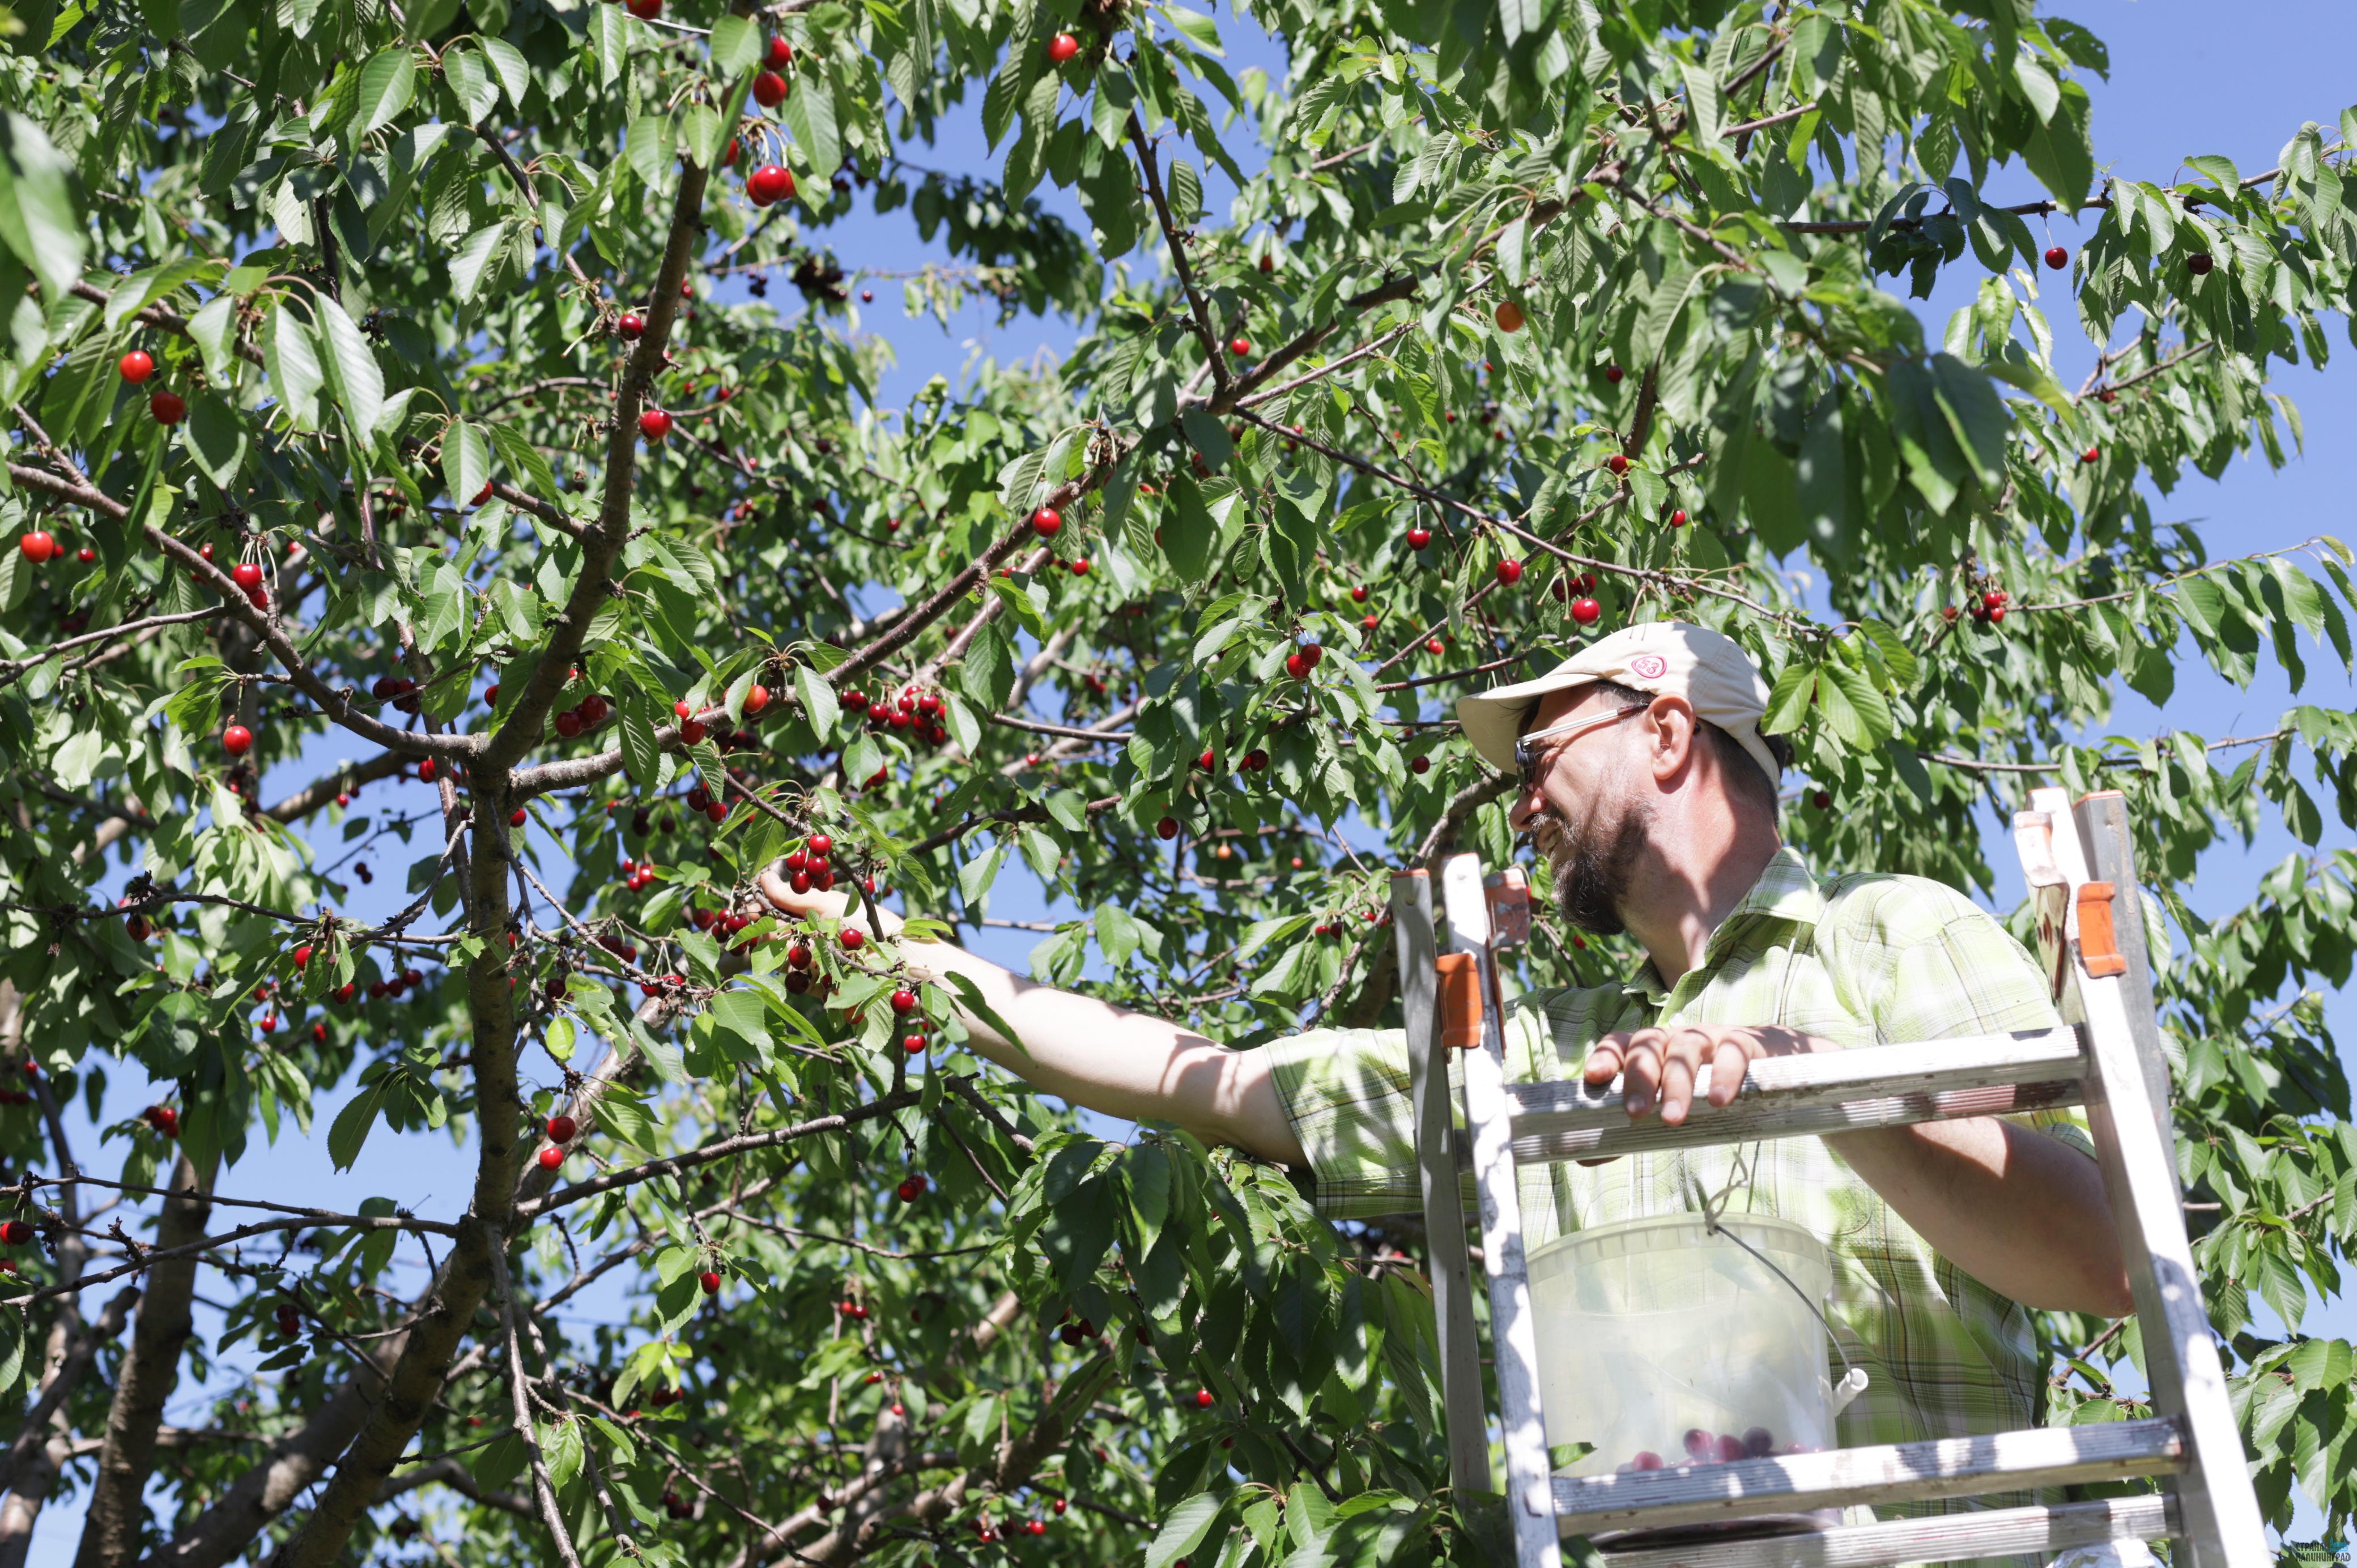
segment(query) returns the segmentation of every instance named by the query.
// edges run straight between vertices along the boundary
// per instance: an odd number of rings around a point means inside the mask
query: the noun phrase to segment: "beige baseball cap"
[[[1781,771],[1757,728],[1766,710],[1770,686],[1739,643],[1717,631],[1674,620],[1632,625],[1598,639],[1541,677],[1458,700],[1456,711],[1467,738],[1483,759],[1509,773],[1515,771],[1515,743],[1541,699],[1549,693],[1606,680],[1638,691],[1684,697],[1699,717],[1719,726],[1738,741],[1776,783]]]

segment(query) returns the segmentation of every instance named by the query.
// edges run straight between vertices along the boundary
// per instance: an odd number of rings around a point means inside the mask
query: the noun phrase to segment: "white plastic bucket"
[[[1826,1328],[1816,1314],[1831,1294],[1831,1261],[1825,1247],[1801,1226],[1772,1217],[1725,1214],[1717,1222],[1760,1255],[1709,1230],[1702,1215],[1681,1213],[1578,1231],[1535,1250],[1529,1260],[1546,1435],[1551,1449],[1585,1442],[1594,1450],[1555,1472],[1566,1476],[1604,1475],[1828,1449],[1839,1404],[1827,1369]]]

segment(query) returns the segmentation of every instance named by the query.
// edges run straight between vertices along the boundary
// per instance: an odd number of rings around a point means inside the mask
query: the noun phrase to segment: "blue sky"
[[[2114,82],[2092,81],[2098,151],[2125,177],[2168,180],[2187,155],[2223,153],[2247,172],[2266,168],[2303,119],[2329,124],[2357,94],[2357,8],[2341,0],[2248,0],[2229,9],[2194,0],[2082,0],[2047,8],[2086,24],[2111,45]],[[2309,450],[2278,473],[2256,459],[2237,463],[2219,482],[2193,479],[2161,504],[2161,517],[2200,520],[2213,552],[2279,548],[2319,532],[2357,532],[2348,502],[2357,489],[2357,369],[2341,363],[2321,373],[2307,367],[2279,375],[2276,389],[2296,399],[2306,416]],[[398,1137],[380,1129],[351,1172],[333,1172],[320,1138],[255,1149],[226,1179],[223,1189],[351,1209],[369,1195],[396,1196],[424,1216],[449,1218],[466,1200],[470,1160],[446,1137]],[[931,321],[900,319],[898,285],[881,282],[859,328],[888,338],[899,360],[882,398],[895,404],[936,372],[954,379],[977,352],[1003,360],[1061,354],[1072,338],[1063,324],[1024,317],[1000,327],[979,307],[967,309],[945,331]],[[2180,727],[2212,736],[2266,729],[2294,699],[2272,665],[2244,692],[2187,664],[2166,714],[2124,691],[2112,732],[2136,736]],[[2198,911],[2216,915],[2246,903],[2260,874],[2299,846],[2272,825],[2250,851],[2222,845],[2204,858],[2191,900]],[[841,222],[823,235],[846,269],[901,270],[941,252],[920,242],[905,212]],[[1050,903],[1025,871],[1005,872],[991,903],[996,918],[1050,919],[1077,912]],[[36,1568],[64,1568],[75,1550],[80,1498],[56,1503],[33,1543]],[[264,798],[274,798],[359,747],[331,736],[271,779]],[[2328,654],[2310,660],[2311,681],[2300,699],[2353,707],[2351,682]],[[381,855],[376,886],[347,914],[385,915],[400,903],[400,861]],[[128,1113],[155,1097],[128,1063],[115,1071],[105,1119]],[[1968,263],[1922,313],[1933,333],[1980,280]],[[994,958],[1024,968],[1034,934],[993,929],[974,944]],[[989,166],[974,134],[926,157],[933,166],[979,171]],[[2309,1318],[2307,1329],[2357,1338],[2357,1304],[2345,1300]],[[366,800],[378,809],[426,807],[424,787],[372,785]],[[2063,315],[2056,321],[2067,383],[2093,360]],[[1275,49],[1260,39],[1232,48],[1231,66],[1283,70]],[[2327,1004],[2353,1072],[2357,1023],[2344,996]],[[578,1319],[618,1319],[625,1302],[612,1292],[574,1303]],[[2016,169],[1992,181],[1995,199],[2019,201],[2042,194]],[[200,1420],[203,1392],[184,1385],[167,1414],[175,1423]],[[120,1151],[99,1152],[87,1124],[76,1132],[86,1165],[111,1171]],[[2053,236],[2075,251],[2085,230],[2058,219]],[[397,1264],[396,1289],[422,1277],[412,1257]],[[1996,902],[2006,908],[2018,897],[2018,877],[2003,877]],[[798,306],[796,291],[780,284],[770,296],[784,309]],[[2313,1539],[2320,1523],[2309,1509],[2292,1533]],[[317,1123],[323,1130],[344,1094],[325,1097]],[[1049,189],[1048,203],[1077,220],[1074,204]],[[2346,846],[2352,835],[2335,825],[2325,846]],[[2357,357],[2344,333],[2333,333],[2335,351]],[[1208,193],[1215,212],[1227,193],[1216,187]],[[2049,309],[2067,314],[2068,303],[2050,295]]]

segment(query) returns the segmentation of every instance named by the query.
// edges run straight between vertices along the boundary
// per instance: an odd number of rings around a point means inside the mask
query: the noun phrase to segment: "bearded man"
[[[2038,964],[1990,916],[1953,890],[1927,879],[1874,873],[1816,878],[1777,832],[1785,742],[1759,733],[1770,689],[1741,647],[1717,631],[1663,621],[1603,637],[1544,677],[1460,701],[1457,712],[1473,750],[1517,778],[1512,819],[1547,860],[1563,919],[1592,935],[1629,934],[1649,959],[1626,983],[1533,992],[1514,1001],[1505,1030],[1510,1079],[1622,1078],[1630,1115],[1683,1122],[1706,1064],[1713,1103],[1726,1105],[1757,1058],[2058,1026]],[[2132,1310],[2129,1284],[2083,1115],[2058,1112],[1958,1120],[1734,1147],[1643,1155],[1529,1173],[1523,1186],[1526,1239],[1692,1208],[1703,1198],[1799,1222],[1831,1249],[1835,1272],[1830,1321],[1869,1385],[1838,1419],[1842,1446],[1990,1434],[2040,1423],[2047,1371],[2029,1310],[2062,1309],[2115,1317]],[[1023,1041],[1020,1051],[971,1018],[974,1048],[1046,1091],[1115,1117],[1161,1120],[1294,1169],[1322,1212],[1338,1220],[1420,1211],[1404,1031],[1316,1029],[1239,1051],[1160,1019],[1032,983],[949,944],[911,944],[906,957],[919,974],[963,973]],[[789,912],[841,915],[840,897],[792,894],[772,874],[764,891]],[[1886,1511],[1937,1512],[1936,1501]]]

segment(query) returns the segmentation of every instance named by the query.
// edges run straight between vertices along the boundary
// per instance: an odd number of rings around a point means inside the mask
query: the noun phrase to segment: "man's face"
[[[1534,847],[1549,862],[1559,910],[1571,927],[1596,935],[1614,935],[1625,929],[1620,909],[1652,822],[1649,791],[1640,791],[1633,770],[1643,720],[1634,716],[1540,742],[1533,784],[1523,789],[1511,812],[1513,825],[1530,834]],[[1544,697],[1522,732],[1531,735],[1573,720],[1604,720],[1622,704],[1592,684]]]

